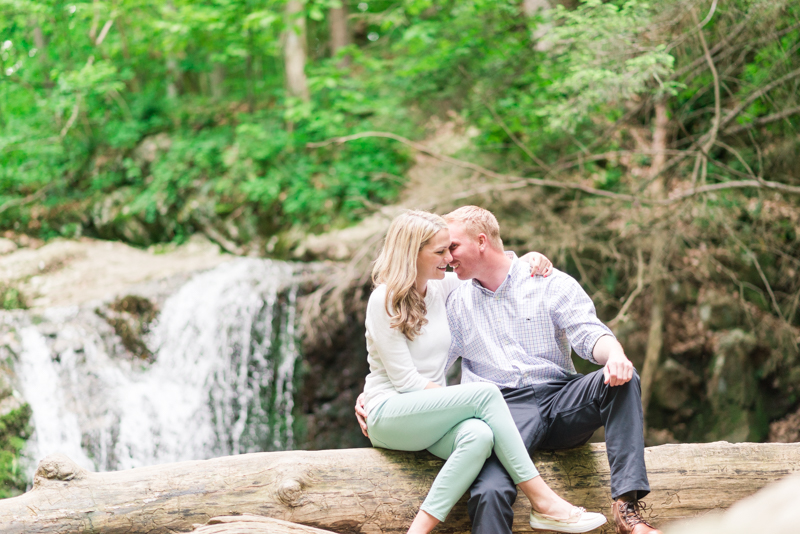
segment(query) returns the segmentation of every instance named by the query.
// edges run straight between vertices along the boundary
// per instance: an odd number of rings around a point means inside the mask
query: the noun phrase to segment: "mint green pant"
[[[370,412],[367,421],[370,439],[374,447],[408,451],[427,450],[446,461],[420,508],[442,522],[461,496],[466,492],[493,451],[516,484],[535,478],[538,473],[521,438],[507,406],[497,386],[486,383],[471,383],[451,387],[430,389],[397,395],[389,398]]]

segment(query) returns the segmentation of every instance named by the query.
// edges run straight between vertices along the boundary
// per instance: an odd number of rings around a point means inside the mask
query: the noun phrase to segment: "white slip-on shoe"
[[[533,529],[559,532],[566,533],[581,533],[588,532],[597,528],[606,523],[606,517],[601,513],[587,512],[583,507],[573,507],[569,518],[565,519],[557,519],[551,516],[537,512],[532,510],[530,514],[530,525]]]

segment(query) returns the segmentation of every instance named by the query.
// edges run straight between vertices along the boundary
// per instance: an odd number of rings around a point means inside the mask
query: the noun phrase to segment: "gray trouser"
[[[638,499],[650,492],[644,460],[643,420],[639,376],[635,372],[632,380],[625,385],[612,387],[605,386],[602,369],[586,375],[580,375],[520,389],[500,388],[525,444],[531,453],[538,449],[565,449],[585,444],[597,429],[604,425],[611,480],[611,492],[613,499],[635,490]],[[517,489],[495,456],[491,454],[470,489],[469,508],[473,534],[510,534],[513,518],[512,506],[516,500]]]

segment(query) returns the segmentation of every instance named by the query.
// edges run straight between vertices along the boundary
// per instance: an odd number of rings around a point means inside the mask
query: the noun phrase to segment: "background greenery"
[[[398,200],[419,150],[442,160],[434,148],[411,144],[435,135],[434,124],[450,121],[469,143],[443,161],[461,173],[450,196],[432,197],[426,206],[443,211],[467,201],[492,208],[500,217],[508,246],[541,250],[581,282],[597,303],[599,316],[611,323],[643,377],[650,443],[670,441],[800,439],[796,426],[779,424],[800,405],[800,333],[800,165],[798,161],[800,114],[800,3],[786,0],[677,0],[629,1],[463,0],[338,1],[237,0],[146,2],[135,0],[70,2],[0,1],[0,230],[42,238],[89,236],[121,240],[140,246],[181,241],[200,231],[231,252],[287,257],[303,235],[343,228]],[[287,82],[291,33],[304,43],[301,86]],[[335,14],[345,10],[349,44],[334,43]],[[349,142],[324,144],[327,139],[374,131]],[[22,306],[25,299],[7,292],[4,307]]]

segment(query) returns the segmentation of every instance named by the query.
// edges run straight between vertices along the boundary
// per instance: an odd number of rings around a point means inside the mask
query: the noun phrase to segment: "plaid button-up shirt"
[[[546,278],[539,276],[531,277],[528,266],[515,258],[506,278],[494,293],[475,281],[463,284],[451,293],[447,302],[448,321],[452,337],[447,364],[448,369],[460,356],[462,360],[462,383],[481,381],[494,383],[501,387],[521,388],[568,376],[576,372],[571,357],[571,346],[580,357],[596,363],[592,355],[593,348],[598,339],[605,335],[613,336],[612,331],[597,318],[593,302],[575,279],[556,269]]]

